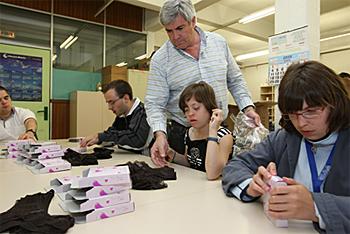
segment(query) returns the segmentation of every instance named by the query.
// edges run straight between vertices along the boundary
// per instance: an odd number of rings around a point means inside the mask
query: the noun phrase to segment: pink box
[[[288,227],[288,220],[276,219],[270,218],[267,212],[268,210],[268,206],[270,197],[270,193],[268,192],[269,193],[265,193],[262,198],[263,201],[264,211],[266,215],[276,227]],[[287,186],[286,182],[282,181],[284,180],[278,176],[272,176],[270,180],[266,183],[271,187],[272,190],[275,187],[283,186]]]
[[[75,189],[68,191],[68,193],[73,199],[78,200],[82,200],[104,196],[116,193],[123,191],[128,190],[131,188],[131,183],[127,183],[125,184],[115,185],[103,186],[99,186],[87,188],[79,189]]]
[[[81,176],[65,176],[61,178],[57,178],[50,181],[50,186],[56,193],[60,193],[67,192],[70,188],[71,183],[73,179],[79,178]]]
[[[110,167],[102,167],[90,168],[86,170],[83,171],[83,175],[82,177],[78,179],[74,179],[72,182],[71,188],[82,188],[99,186],[108,185],[117,185],[122,184],[131,183],[130,177],[129,173],[130,174],[128,166],[112,166]]]
[[[71,169],[71,164],[65,160],[64,160],[60,158],[52,158],[54,159],[39,160],[35,161],[37,162],[36,164],[32,166],[28,166],[31,171],[36,174],[49,173],[56,172],[60,171],[67,170]]]
[[[18,148],[24,146],[24,145],[28,145],[33,142],[30,140],[12,140],[14,141],[10,141],[5,144],[8,147],[14,147]]]
[[[36,159],[47,159],[60,157],[64,156],[64,154],[63,150],[59,150],[57,151],[48,152],[42,153],[29,153],[29,157],[34,159],[38,158]]]
[[[99,209],[111,206],[122,203],[126,203],[130,201],[130,194],[129,190],[126,190],[121,192],[108,195],[95,198],[92,198],[84,200],[66,200],[61,202],[60,204],[63,209],[71,213],[75,213],[87,211],[92,210]]]
[[[104,208],[93,210],[89,212],[77,213],[70,214],[74,217],[76,223],[78,224],[83,223],[95,221],[127,213],[131,212],[135,210],[135,207],[134,202],[130,201],[131,202],[119,204],[112,206]]]
[[[51,144],[53,145],[46,145],[33,148],[30,149],[30,152],[37,153],[45,153],[50,152],[59,151],[61,150],[61,146],[59,145]]]

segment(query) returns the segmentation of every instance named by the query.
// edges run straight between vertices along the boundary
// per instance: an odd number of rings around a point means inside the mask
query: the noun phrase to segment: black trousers
[[[173,120],[172,120],[167,123],[167,131],[169,146],[177,152],[181,154],[184,154],[185,152],[185,134],[187,129],[188,128],[180,124]]]
[[[180,154],[184,154],[185,152],[185,134],[187,129],[188,128],[180,124],[175,121],[172,120],[167,122],[167,136],[168,142],[170,147]],[[155,138],[153,138],[148,147],[150,151],[155,141]]]

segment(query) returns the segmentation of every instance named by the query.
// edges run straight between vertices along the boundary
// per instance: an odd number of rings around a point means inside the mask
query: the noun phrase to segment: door
[[[49,91],[50,69],[50,50],[34,48],[12,45],[0,44],[0,84],[8,89],[11,97],[13,101],[13,105],[16,106],[30,109],[35,113],[38,124],[38,129],[37,133],[39,140],[48,140],[50,132],[49,103]]]

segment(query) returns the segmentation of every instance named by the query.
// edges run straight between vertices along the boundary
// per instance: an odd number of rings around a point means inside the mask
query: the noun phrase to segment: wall
[[[84,72],[65,70],[57,69],[53,69],[52,88],[52,99],[57,100],[69,100],[69,96],[71,92],[76,90],[87,91],[96,91],[96,84],[101,81],[101,73],[96,73]]]

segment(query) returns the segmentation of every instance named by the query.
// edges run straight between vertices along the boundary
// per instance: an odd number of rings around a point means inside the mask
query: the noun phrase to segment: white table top
[[[287,233],[316,233],[311,222],[295,221],[289,221],[289,228],[277,228],[264,216],[262,204],[257,202],[247,204],[232,198],[226,197],[221,187],[221,181],[207,181],[205,173],[177,165],[171,164],[177,173],[177,181],[166,181],[168,188],[159,190],[141,191],[131,190],[131,198],[135,203],[135,211],[130,213],[102,220],[84,224],[75,224],[67,233],[82,233],[86,234],[93,233],[116,233],[131,234],[144,233],[148,234],[197,233],[203,234],[208,233],[237,233],[241,234],[250,233],[276,233],[280,234]],[[80,175],[83,170],[90,166],[74,167],[69,171],[46,174],[35,175],[23,165],[18,165],[11,159],[0,159],[0,186],[1,190],[0,213],[5,211],[12,207],[16,200],[26,195],[41,192],[45,192],[45,188],[49,187],[50,180],[68,175]],[[99,160],[99,166],[115,165],[137,160],[147,162],[150,166],[154,166],[149,157],[134,154],[118,150],[111,159]],[[59,198],[55,196],[50,205],[49,213],[53,215],[66,213],[58,205]]]

